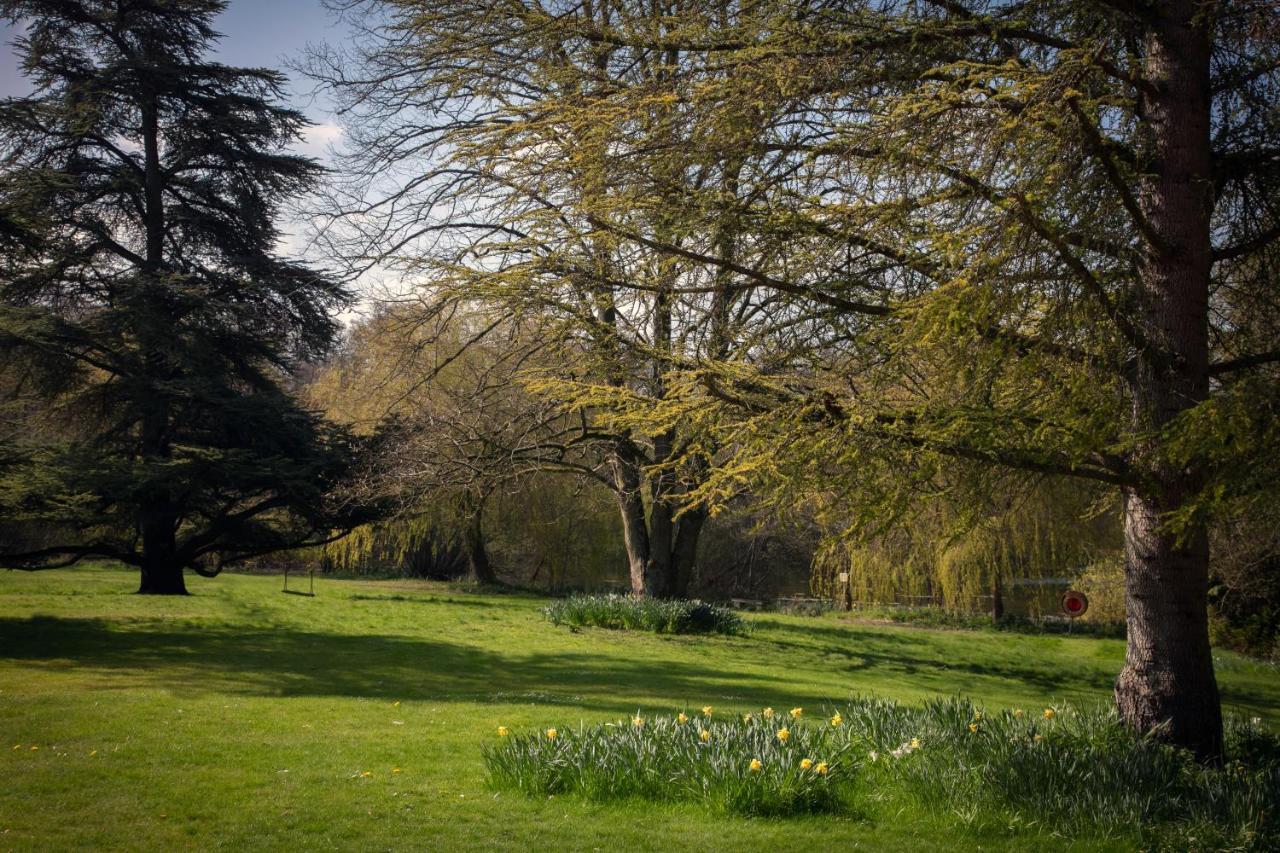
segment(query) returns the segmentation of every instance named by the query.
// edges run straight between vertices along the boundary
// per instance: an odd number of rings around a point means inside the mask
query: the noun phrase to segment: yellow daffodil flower
[[[799,719],[803,713],[803,709],[799,707],[790,710],[789,715],[794,719]]]
[[[815,768],[815,772],[821,775],[827,775],[829,768],[828,764],[825,762],[819,762]]]
[[[682,712],[677,715],[677,722],[682,724],[688,721],[688,716]]]
[[[968,728],[971,733],[976,733],[979,727],[977,723],[970,723]]]
[[[813,764],[812,760],[808,758],[803,758],[800,763],[801,770],[807,770],[811,768]]]
[[[742,718],[744,723],[749,723],[753,720],[753,715],[749,713],[745,713]]]
[[[508,727],[501,725],[497,726],[497,732],[498,736],[502,737],[506,737],[509,735],[509,731]]]
[[[770,707],[765,707],[762,712],[762,716],[766,719],[772,719],[774,715],[774,710]]]
[[[832,716],[830,720],[830,724],[835,727],[839,727],[843,724],[843,719],[839,713],[837,713]]]
[[[1051,708],[1046,708],[1043,713],[1044,719],[1052,719],[1055,715],[1055,711]]]
[[[632,722],[635,727],[643,727],[644,721],[642,717],[638,716],[633,718]]]
[[[699,731],[699,736],[702,742],[709,742],[711,736],[709,730],[703,729]]]
[[[921,746],[921,742],[919,738],[912,738],[909,745],[912,750],[919,749]]]
[[[709,705],[702,708],[702,712],[705,717],[711,717],[713,712],[713,707]]]
[[[776,735],[779,740],[785,743],[790,737],[790,732],[788,728],[785,727],[777,731]]]
[[[750,771],[755,772],[760,772],[763,766],[760,760],[753,758],[749,766]]]
[[[558,736],[558,731],[554,728],[550,728],[545,731],[546,737],[550,740],[555,740]]]

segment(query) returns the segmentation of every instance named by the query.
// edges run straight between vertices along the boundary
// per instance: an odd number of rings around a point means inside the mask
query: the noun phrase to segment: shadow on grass
[[[492,608],[496,606],[494,603],[477,598],[453,597],[449,596],[443,597],[423,595],[383,594],[351,594],[348,599],[354,601],[383,601],[438,605],[443,604],[480,608]]]
[[[989,677],[1028,685],[1049,696],[1067,691],[1092,690],[1109,691],[1116,675],[1088,662],[1037,661],[1033,652],[1014,659],[999,656],[999,651],[989,648],[965,648],[961,654],[946,654],[948,646],[981,644],[975,635],[942,638],[908,630],[866,630],[854,626],[796,625],[764,619],[754,623],[764,630],[756,634],[760,640],[774,646],[783,654],[792,655],[802,650],[821,655],[833,665],[833,671],[852,672],[870,670],[901,674],[921,680],[963,684],[968,676]],[[798,642],[790,638],[798,634],[806,638]]]
[[[218,691],[268,696],[341,696],[417,700],[567,704],[605,712],[625,713],[659,704],[721,700],[748,703],[792,703],[817,709],[849,696],[849,674],[896,681],[941,694],[981,691],[974,679],[983,678],[1032,687],[1049,697],[1086,691],[1107,695],[1115,675],[1108,662],[1037,660],[1033,650],[1015,656],[1009,648],[975,646],[949,649],[908,633],[771,623],[753,641],[777,648],[779,659],[811,672],[830,671],[829,689],[790,690],[782,683],[789,672],[767,673],[745,669],[724,658],[706,661],[643,657],[616,643],[587,650],[540,651],[527,645],[500,651],[441,639],[303,630],[290,626],[231,628],[223,625],[182,627],[156,621],[113,622],[109,620],[39,617],[0,619],[0,657],[50,669],[73,668],[98,679],[93,686],[107,688],[153,685],[181,692]],[[1275,690],[1223,684],[1223,697],[1228,703],[1256,708],[1272,707],[1277,697]],[[740,658],[759,650],[740,648],[732,653]]]
[[[571,704],[600,711],[632,712],[638,707],[653,708],[655,696],[686,698],[692,702],[746,692],[753,701],[774,698],[820,707],[841,695],[779,695],[777,681],[759,674],[666,659],[649,662],[606,652],[540,652],[518,649],[506,654],[441,640],[364,634],[337,634],[280,627],[233,630],[225,627],[176,629],[155,622],[133,622],[124,627],[106,620],[38,616],[26,619],[0,618],[0,657],[55,668],[73,667],[120,680],[94,685],[109,688],[152,684],[178,691],[214,690],[271,696],[349,696],[412,700],[537,702],[547,704]]]
[[[754,620],[756,639],[791,657],[802,652],[820,655],[832,665],[833,673],[867,671],[905,676],[919,686],[946,694],[971,690],[972,678],[981,677],[1034,687],[1048,698],[1070,693],[1093,692],[1109,697],[1122,663],[1122,643],[1116,643],[1116,660],[1037,654],[1037,646],[1018,643],[1021,637],[1011,632],[993,635],[989,632],[913,630],[914,626],[897,624],[873,628],[855,625],[794,624],[766,618]],[[1280,690],[1257,689],[1220,681],[1219,686],[1224,702],[1253,710],[1272,708],[1280,698]],[[1062,635],[1041,635],[1050,639],[1067,639]]]

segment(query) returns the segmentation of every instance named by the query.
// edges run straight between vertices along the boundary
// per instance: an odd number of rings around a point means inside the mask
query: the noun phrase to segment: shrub
[[[696,600],[668,600],[642,599],[625,595],[609,594],[605,595],[575,595],[552,602],[543,609],[544,616],[555,625],[588,626],[621,630],[626,629],[675,634],[705,633],[744,634],[745,626],[740,615],[726,608]]]
[[[1186,752],[1132,733],[1118,721],[1113,708],[1040,708],[987,713],[964,699],[935,700],[917,708],[865,697],[812,721],[781,714],[715,721],[695,714],[662,716],[583,728],[507,736],[484,754],[491,784],[535,795],[574,794],[597,800],[631,797],[662,801],[693,800],[739,814],[777,815],[874,809],[948,814],[967,830],[1019,828],[1027,832],[1090,838],[1139,838],[1145,848],[1266,850],[1280,845],[1280,739],[1262,729],[1259,721],[1229,720],[1226,730],[1230,761],[1220,768],[1200,765]]]

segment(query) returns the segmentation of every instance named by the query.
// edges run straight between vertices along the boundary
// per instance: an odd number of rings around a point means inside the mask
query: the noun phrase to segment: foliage
[[[670,634],[715,633],[734,635],[745,633],[745,624],[739,614],[721,606],[701,601],[642,598],[631,595],[608,594],[604,595],[574,595],[554,601],[543,609],[543,615],[553,624],[580,627],[596,627],[620,630],[639,630]]]
[[[290,395],[290,376],[328,352],[337,330],[332,315],[351,295],[327,272],[279,254],[277,220],[286,201],[314,188],[322,171],[317,162],[288,152],[307,123],[301,114],[280,104],[286,80],[275,71],[230,67],[206,60],[218,36],[210,23],[226,4],[212,0],[41,3],[12,0],[0,4],[0,15],[25,21],[16,47],[35,90],[29,97],[0,99],[0,219],[18,227],[0,258],[0,352],[21,386],[38,394],[57,429],[44,432],[22,412],[0,408],[0,451],[0,511],[35,535],[0,544],[0,560],[13,567],[43,568],[97,555],[142,566],[144,592],[181,592],[183,568],[215,574],[223,565],[281,549],[313,544],[378,515],[373,506],[330,501],[332,490],[351,475],[364,448],[348,432],[305,409]]]
[[[802,813],[839,811],[841,804],[834,790],[842,776],[856,773],[856,766],[842,761],[826,729],[798,725],[785,717],[715,720],[709,711],[688,711],[645,718],[638,710],[633,718],[580,729],[548,729],[539,733],[509,735],[503,726],[502,743],[483,752],[490,783],[499,788],[514,788],[528,795],[575,794],[598,800],[636,797],[659,801],[697,800],[737,814],[783,816]]]
[[[1211,630],[1217,643],[1256,655],[1280,661],[1280,502],[1260,498],[1232,505],[1221,523],[1215,527],[1213,541],[1214,559],[1209,598],[1212,617]],[[1250,476],[1267,476],[1257,470]]]
[[[1234,719],[1228,727],[1228,753],[1234,760],[1219,769],[1201,766],[1186,752],[1137,734],[1121,725],[1113,708],[1062,706],[986,713],[966,700],[933,700],[916,709],[887,700],[864,699],[840,710],[850,735],[849,749],[870,759],[866,772],[868,789],[895,786],[919,807],[948,807],[966,826],[987,822],[1036,826],[1051,834],[1068,827],[1084,836],[1117,837],[1139,827],[1154,846],[1178,846],[1192,840],[1207,848],[1266,849],[1280,837],[1276,815],[1280,786],[1280,739],[1261,730],[1257,723]]]
[[[466,561],[456,531],[446,529],[429,515],[388,521],[377,525],[363,526],[337,542],[328,544],[311,556],[311,561],[323,570],[360,575],[409,577],[440,580],[455,579],[467,573]]]
[[[618,495],[643,510],[634,462],[669,482],[646,495],[649,508],[678,499],[690,519],[722,509],[745,493],[764,496],[780,513],[809,512],[857,551],[839,556],[864,576],[936,577],[949,600],[969,601],[1004,575],[1066,552],[1075,570],[1103,555],[1068,536],[1006,536],[1009,506],[986,506],[986,497],[1024,494],[1046,478],[1072,478],[1125,499],[1129,583],[1149,606],[1129,614],[1135,647],[1116,696],[1141,729],[1177,717],[1169,735],[1213,755],[1220,745],[1217,703],[1179,704],[1169,690],[1213,695],[1213,667],[1202,598],[1208,571],[1207,525],[1233,503],[1274,497],[1280,318],[1273,295],[1280,245],[1279,173],[1273,151],[1280,95],[1280,18],[1275,5],[1241,0],[1090,4],[1066,0],[998,2],[706,2],[576,4],[486,0],[367,2],[375,44],[362,75],[320,74],[345,94],[358,144],[355,228],[388,244],[406,269],[429,273],[430,289],[503,312],[553,317],[566,358],[529,386],[638,448]],[[959,518],[927,519],[905,562],[875,550],[943,499]],[[384,166],[420,155],[423,168],[364,207]],[[1135,644],[1159,632],[1181,632],[1152,646],[1177,650],[1148,663]],[[966,541],[952,539],[956,520],[973,525]],[[984,497],[968,519],[966,496]],[[1157,560],[1188,563],[1173,574]]]
[[[596,800],[636,797],[659,801],[694,800],[744,814],[794,815],[806,812],[849,810],[860,796],[889,801],[903,809],[948,809],[967,831],[985,825],[1021,825],[1050,835],[1067,830],[1076,838],[1116,838],[1138,827],[1149,845],[1176,847],[1189,841],[1202,847],[1263,850],[1280,840],[1280,738],[1266,733],[1257,722],[1233,720],[1227,729],[1232,761],[1221,769],[1201,766],[1188,753],[1125,729],[1112,708],[1050,707],[989,713],[965,699],[933,699],[916,708],[885,699],[864,698],[822,713],[812,723],[800,708],[784,714],[770,708],[725,720],[689,710],[649,717],[638,710],[632,719],[577,729],[561,728],[512,735],[505,726],[499,728],[499,744],[483,750],[491,784],[533,795],[569,793]]]
[[[989,604],[994,593],[1010,598],[1016,580],[1064,577],[1071,581],[1086,565],[1116,554],[1120,549],[1118,515],[1107,496],[1089,485],[1063,480],[1041,480],[1022,484],[1007,481],[1003,487],[977,493],[955,484],[909,508],[910,523],[891,527],[868,538],[838,538],[828,542],[817,560],[812,584],[816,591],[834,598],[843,592],[836,575],[848,572],[851,602],[892,603],[904,597],[931,600],[955,611],[975,611],[980,600]],[[838,510],[828,506],[821,511],[835,520]]]

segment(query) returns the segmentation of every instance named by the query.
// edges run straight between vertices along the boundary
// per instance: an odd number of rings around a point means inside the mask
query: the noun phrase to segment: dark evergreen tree
[[[339,505],[327,496],[353,470],[357,449],[347,434],[299,406],[285,388],[293,372],[329,349],[337,332],[332,313],[350,298],[342,285],[320,271],[277,255],[279,205],[314,186],[323,169],[311,159],[287,153],[306,120],[280,103],[284,78],[275,71],[227,67],[204,58],[217,36],[210,23],[226,4],[217,0],[0,0],[0,12],[28,25],[18,47],[35,94],[0,102],[0,354],[15,386],[41,389],[42,429],[0,430],[0,514],[10,532],[0,544],[0,564],[31,569],[67,565],[90,555],[117,559],[141,568],[141,593],[184,593],[183,568],[213,575],[227,562],[322,541],[364,519],[364,510]]]

